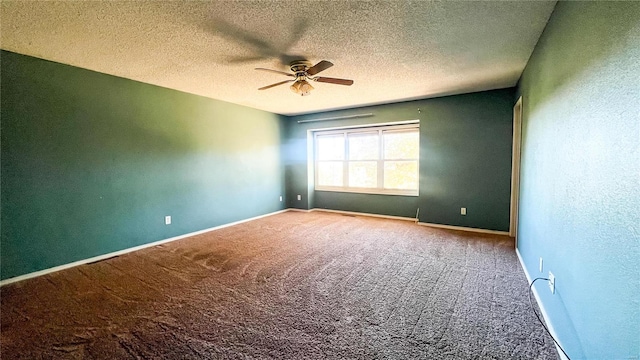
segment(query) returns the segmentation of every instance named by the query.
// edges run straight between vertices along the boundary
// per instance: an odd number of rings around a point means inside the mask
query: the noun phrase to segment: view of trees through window
[[[418,185],[419,134],[417,124],[380,127],[336,130],[315,133],[315,145],[316,151],[315,158],[316,190],[343,191],[408,195],[417,195]]]

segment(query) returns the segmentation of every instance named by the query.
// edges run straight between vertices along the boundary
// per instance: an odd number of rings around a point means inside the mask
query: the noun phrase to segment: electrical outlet
[[[549,287],[552,294],[555,294],[555,277],[549,270],[548,281]]]
[[[541,272],[542,274],[543,270],[543,259],[541,256],[539,259],[539,272]]]
[[[280,196],[279,199],[280,202],[284,201],[283,200],[283,196]]]
[[[460,212],[462,216],[463,215],[466,215],[467,213],[467,209],[464,207],[462,207]]]
[[[171,217],[172,216],[165,216],[165,225],[170,225],[172,220]]]
[[[301,195],[297,195],[297,200],[301,201],[299,200],[301,200]]]

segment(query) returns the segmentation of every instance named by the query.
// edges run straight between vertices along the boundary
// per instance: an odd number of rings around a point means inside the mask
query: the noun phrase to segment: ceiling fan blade
[[[289,82],[293,82],[295,80],[286,80],[284,81],[283,81],[273,84],[259,88],[258,90],[263,90],[267,89],[284,84]]]
[[[333,66],[333,63],[330,62],[325,60],[323,60],[318,63],[312,67],[307,70],[307,74],[311,76],[312,76]]]
[[[354,82],[353,80],[335,78],[323,77],[314,78],[315,81],[328,83],[351,86]]]
[[[263,68],[255,68],[255,70],[266,71],[271,72],[288,76],[292,77],[296,77],[293,74],[281,71],[269,69]]]

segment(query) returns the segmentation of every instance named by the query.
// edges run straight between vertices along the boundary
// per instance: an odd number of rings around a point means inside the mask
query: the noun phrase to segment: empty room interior
[[[519,1],[445,2],[365,1],[228,1],[168,2],[1,1],[0,358],[11,359],[640,359],[640,2]]]

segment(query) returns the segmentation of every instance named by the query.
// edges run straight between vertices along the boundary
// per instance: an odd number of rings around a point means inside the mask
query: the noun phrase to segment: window
[[[399,125],[322,131],[314,133],[315,149],[315,190],[418,196],[419,158],[419,133],[418,124]]]

